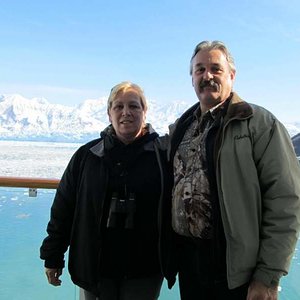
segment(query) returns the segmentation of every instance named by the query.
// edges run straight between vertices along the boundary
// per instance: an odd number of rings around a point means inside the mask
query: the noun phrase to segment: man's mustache
[[[201,81],[199,87],[202,88],[208,87],[212,87],[216,89],[218,89],[218,84],[216,83],[211,79],[212,80],[207,80]]]

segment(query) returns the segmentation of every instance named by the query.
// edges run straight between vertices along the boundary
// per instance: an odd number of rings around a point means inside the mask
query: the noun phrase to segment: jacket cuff
[[[255,280],[261,282],[268,287],[277,287],[279,284],[280,279],[283,275],[283,272],[279,272],[273,273],[275,272],[270,273],[260,270],[256,270],[253,276],[253,280]]]
[[[61,269],[65,267],[65,261],[63,260],[61,261],[60,259],[59,261],[56,259],[46,259],[44,263],[44,266],[47,268],[61,268]]]

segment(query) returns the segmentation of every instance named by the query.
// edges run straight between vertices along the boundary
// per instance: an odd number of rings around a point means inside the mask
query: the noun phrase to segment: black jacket
[[[98,290],[99,278],[103,264],[103,250],[107,246],[102,243],[106,230],[107,219],[113,186],[112,181],[112,171],[116,168],[110,165],[113,159],[108,157],[116,147],[110,136],[104,135],[100,138],[90,142],[78,149],[70,161],[59,184],[51,210],[51,217],[47,229],[48,235],[43,242],[40,251],[40,256],[45,262],[45,266],[49,268],[64,268],[64,254],[69,246],[69,271],[73,282],[77,285],[96,294]],[[125,260],[131,259],[135,266],[129,268],[123,276],[142,277],[154,272],[160,272],[157,247],[158,233],[157,219],[158,205],[165,198],[164,191],[164,181],[166,177],[166,150],[164,138],[158,138],[156,133],[152,132],[143,137],[145,142],[138,140],[127,146],[134,147],[135,142],[140,143],[132,153],[137,153],[131,158],[131,166],[126,169],[130,174],[129,189],[137,190],[137,198],[139,198],[139,191],[143,190],[144,195],[158,195],[158,199],[152,199],[156,204],[148,209],[147,205],[141,208],[144,217],[138,216],[138,206],[136,215],[138,220],[133,234],[127,239],[127,250],[133,242],[140,249],[134,249],[135,255],[124,256]],[[147,253],[150,244],[152,244],[152,253]],[[120,248],[120,255],[124,255],[124,248]],[[117,232],[117,236],[122,237],[122,233]],[[154,177],[160,177],[155,180],[153,187]],[[154,265],[150,271],[150,264]],[[149,196],[148,203],[152,202]],[[131,187],[136,183],[137,187]],[[124,162],[128,161],[126,156]]]

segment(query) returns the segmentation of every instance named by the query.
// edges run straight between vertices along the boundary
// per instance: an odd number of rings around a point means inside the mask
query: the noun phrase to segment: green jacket
[[[245,103],[234,92],[220,130],[217,136],[214,151],[215,169],[221,214],[226,240],[226,246],[227,276],[229,288],[234,288],[254,279],[262,282],[269,286],[279,283],[281,276],[287,274],[298,237],[300,226],[300,168],[289,136],[283,125],[269,112],[263,108],[256,105]],[[189,117],[194,113],[190,110]]]

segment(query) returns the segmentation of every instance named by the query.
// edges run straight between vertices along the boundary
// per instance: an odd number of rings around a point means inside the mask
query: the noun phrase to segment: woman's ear
[[[107,112],[109,118],[109,122],[112,123],[110,112],[108,109]]]

